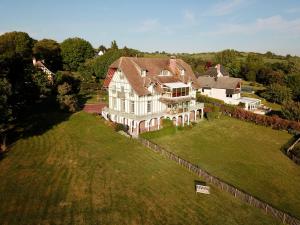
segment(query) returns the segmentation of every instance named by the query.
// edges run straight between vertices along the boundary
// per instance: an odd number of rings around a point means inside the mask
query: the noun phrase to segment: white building
[[[208,69],[203,76],[198,77],[198,81],[200,85],[199,92],[204,95],[224,101],[227,104],[237,105],[240,103],[244,103],[245,109],[253,111],[257,109],[261,105],[261,101],[260,99],[241,97],[241,93],[242,79],[229,77],[229,75],[226,71],[222,66],[218,64],[214,67]]]
[[[109,99],[109,107],[103,109],[102,113],[103,117],[112,121],[123,124],[128,126],[130,133],[135,136],[142,132],[161,129],[162,119],[167,118],[173,121],[174,125],[189,125],[191,122],[203,117],[203,109],[204,105],[200,103],[196,103],[196,90],[200,88],[199,84],[190,66],[182,60],[173,58],[169,59],[165,58],[149,58],[121,57],[110,66],[103,86],[108,89]]]

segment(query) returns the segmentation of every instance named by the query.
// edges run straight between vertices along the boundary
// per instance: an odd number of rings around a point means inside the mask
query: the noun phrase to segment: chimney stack
[[[223,75],[221,72],[221,66],[222,65],[218,64],[214,67],[217,69],[217,77],[222,77]]]
[[[176,72],[176,57],[175,56],[171,56],[169,64],[169,66],[171,70],[175,75]]]

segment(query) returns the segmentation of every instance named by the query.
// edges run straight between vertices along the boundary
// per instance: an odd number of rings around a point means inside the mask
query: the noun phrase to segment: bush
[[[163,128],[174,127],[173,121],[169,119],[164,119],[163,118],[162,123]]]
[[[299,122],[300,120],[300,102],[289,101],[284,103],[283,102],[282,108],[282,112],[285,118],[289,119],[290,120],[294,120]]]
[[[293,155],[299,158],[300,158],[300,144],[298,143],[293,149],[291,152]]]
[[[206,96],[199,93],[197,95],[197,102],[209,103],[222,105],[223,103],[224,105],[224,101],[217,99]]]
[[[269,116],[256,114],[254,113],[237,107],[231,108],[227,106],[223,107],[221,107],[221,110],[224,114],[232,116],[232,117],[246,121],[252,122],[260,125],[273,127],[272,128],[274,129],[292,131],[297,131],[294,133],[300,132],[300,123],[295,121],[286,120],[281,118],[277,116]]]
[[[116,132],[121,131],[128,132],[129,128],[128,125],[120,124],[121,123],[116,123],[114,127],[114,128]]]

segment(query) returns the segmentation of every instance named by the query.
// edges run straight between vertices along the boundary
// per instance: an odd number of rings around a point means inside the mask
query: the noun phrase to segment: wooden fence
[[[300,143],[300,136],[287,150],[286,152],[287,156],[293,160],[296,164],[300,164],[300,158],[298,157],[294,154],[293,153],[292,151],[297,144]]]
[[[220,189],[229,193],[235,197],[255,207],[261,209],[265,213],[281,221],[282,223],[292,225],[300,225],[300,220],[292,216],[287,213],[282,211],[259,199],[233,186],[210,174],[206,171],[202,169],[197,165],[193,164],[169,151],[166,150],[160,146],[148,140],[142,138],[138,138],[138,141],[150,149],[165,156],[165,157],[174,161],[180,165],[186,168],[190,171],[196,174],[200,177],[204,179],[205,181],[214,185]]]

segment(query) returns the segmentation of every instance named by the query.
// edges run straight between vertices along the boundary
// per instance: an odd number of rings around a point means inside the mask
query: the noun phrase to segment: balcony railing
[[[202,103],[196,103],[196,104],[192,106],[188,106],[185,110],[183,109],[179,109],[178,107],[177,111],[173,110],[173,111],[168,110],[168,109],[158,113],[156,113],[145,115],[136,115],[131,113],[123,112],[112,109],[106,107],[102,110],[110,114],[112,114],[116,115],[130,119],[141,121],[143,120],[147,120],[152,118],[156,118],[164,116],[179,114],[195,110],[203,109],[204,108],[204,104]]]

